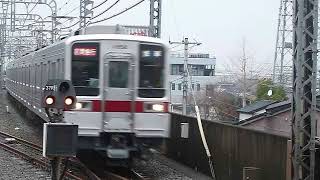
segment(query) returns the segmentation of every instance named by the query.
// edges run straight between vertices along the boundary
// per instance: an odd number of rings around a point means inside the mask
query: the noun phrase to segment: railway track
[[[152,179],[147,176],[142,174],[134,170],[131,170],[127,173],[129,174],[123,175],[119,175],[119,174],[107,171],[104,172],[104,174],[105,174],[103,178],[100,179],[102,180],[108,180],[112,179],[113,180],[113,179],[118,180],[150,180]],[[123,174],[122,172],[121,174]]]
[[[42,156],[42,147],[36,144],[6,133],[0,131],[0,147],[7,151],[16,155],[47,170],[51,168],[49,159]],[[120,172],[122,173],[117,173],[109,171],[104,170],[100,170],[99,177],[97,174],[76,158],[70,158],[69,161],[68,171],[65,172],[65,176],[69,179],[82,180],[86,179],[95,180],[151,180],[147,176],[132,169],[126,173]]]
[[[16,155],[26,160],[43,168],[49,170],[50,168],[50,160],[42,156],[42,147],[33,143],[27,141],[17,137],[8,134],[3,132],[0,132],[0,147],[7,151]],[[65,173],[65,174],[67,178],[71,179],[80,180],[84,179],[82,175],[81,177],[80,175],[75,173],[75,174],[68,172]]]

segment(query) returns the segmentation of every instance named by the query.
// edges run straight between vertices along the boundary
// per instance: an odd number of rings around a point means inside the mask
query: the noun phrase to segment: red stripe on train
[[[111,101],[107,100],[105,104],[105,112],[131,112],[131,101]],[[93,100],[95,101],[92,101],[92,111],[95,112],[101,112],[101,101],[97,100]],[[139,101],[136,101],[135,104],[135,112],[144,112],[143,102]]]

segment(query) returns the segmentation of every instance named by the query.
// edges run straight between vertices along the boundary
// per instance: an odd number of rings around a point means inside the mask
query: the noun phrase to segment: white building
[[[205,94],[206,89],[206,85],[213,84],[217,83],[217,79],[215,77],[216,57],[210,57],[209,54],[189,54],[188,62],[189,72],[193,80],[188,79],[188,85],[189,91],[191,87],[195,93],[198,94],[197,92],[204,92]],[[170,68],[170,72],[169,79],[171,86],[171,103],[174,105],[181,105],[183,96],[183,84],[184,62],[184,56],[181,54],[172,54],[169,59]]]

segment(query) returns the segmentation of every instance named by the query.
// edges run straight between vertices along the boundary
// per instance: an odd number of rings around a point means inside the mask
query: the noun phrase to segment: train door
[[[108,132],[133,132],[135,104],[134,99],[134,66],[133,55],[129,53],[115,52],[109,52],[104,55],[103,66],[104,70],[103,87],[103,98],[102,105],[103,113],[102,117],[103,121],[103,131]]]

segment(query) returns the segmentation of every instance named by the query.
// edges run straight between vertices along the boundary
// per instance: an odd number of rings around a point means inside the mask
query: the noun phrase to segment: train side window
[[[52,75],[51,71],[52,72],[51,66],[51,62],[49,60],[47,63],[47,69],[48,67],[47,72],[47,78],[48,80],[51,79],[51,73]],[[44,82],[45,84],[47,83],[45,82]],[[44,86],[44,85],[43,84],[43,86]]]
[[[36,86],[39,87],[41,86],[41,80],[42,76],[37,76],[37,79]],[[37,67],[37,74],[40,75],[41,75],[41,68],[42,64],[38,64]]]
[[[109,64],[109,87],[118,88],[127,88],[128,86],[128,68],[129,66],[128,62],[122,61],[110,61]]]
[[[42,86],[42,82],[43,82],[45,78],[44,77],[44,73],[43,72],[45,68],[44,69],[44,65],[42,62],[39,67],[39,74],[41,75],[38,82],[38,86],[41,87]]]
[[[29,65],[27,69],[27,82],[26,82],[28,86],[30,83],[30,70],[31,66]]]
[[[56,64],[56,72],[55,77],[59,78],[57,79],[62,79],[62,76],[61,78],[62,74],[60,66],[61,68],[61,60],[59,59],[57,59]]]
[[[22,70],[22,83],[25,83],[26,81],[26,69],[23,65]],[[23,88],[24,88],[24,87],[23,86]]]
[[[64,75],[65,70],[64,69],[65,65],[64,67],[65,63],[64,65],[65,62],[63,58],[61,61],[61,67],[62,73],[61,71],[62,76],[65,76]],[[65,77],[61,77],[63,78]]]
[[[36,65],[34,65],[32,69],[32,75],[33,79],[32,77],[33,82],[32,80],[32,86],[35,86],[36,82]]]
[[[47,68],[47,64],[43,64],[42,69],[41,69],[43,76],[42,74],[41,88],[44,87],[48,80],[48,75],[49,73]]]
[[[17,71],[18,75],[17,80],[20,84],[21,80],[21,67],[18,67],[17,69],[18,73]]]
[[[21,68],[19,67],[17,68],[18,72],[18,76],[17,80],[20,84],[21,80]]]
[[[37,64],[35,64],[35,76],[34,80],[35,80],[33,85],[36,87],[34,87],[36,90],[37,83],[37,79],[40,77],[36,75],[38,75],[38,70],[39,68]]]
[[[55,79],[56,77],[56,72],[57,74],[56,69],[56,62],[52,62],[51,65],[51,69],[50,67],[51,71],[50,69],[50,75],[49,79]]]

